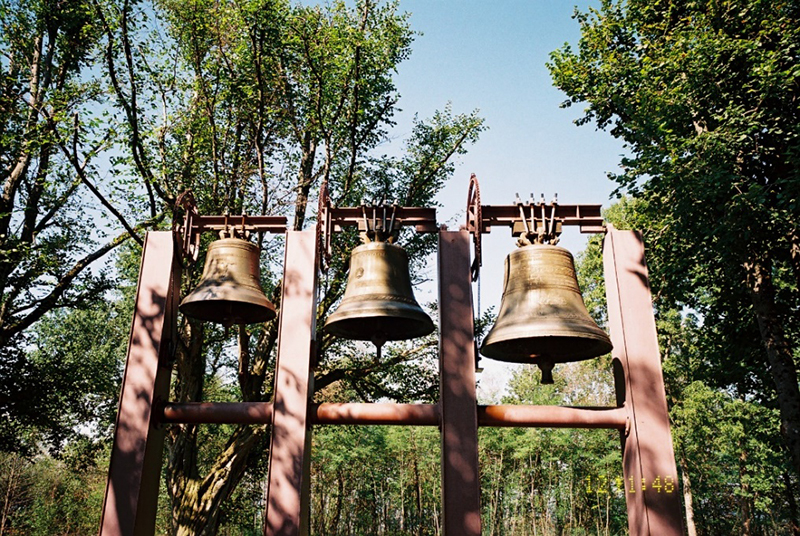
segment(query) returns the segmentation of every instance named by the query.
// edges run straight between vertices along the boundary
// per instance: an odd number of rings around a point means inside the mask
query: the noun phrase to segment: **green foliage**
[[[3,525],[0,530],[4,534],[23,534],[33,536],[61,536],[90,534],[97,531],[98,514],[105,490],[106,471],[92,463],[90,467],[75,466],[48,458],[41,458],[32,463],[14,454],[0,454],[0,504]]]
[[[347,535],[351,534],[424,535],[439,533],[441,524],[439,438],[437,430],[408,427],[333,427],[315,427],[312,452],[312,534]]]
[[[142,232],[179,213],[177,195],[191,188],[202,214],[236,213],[285,215],[298,231],[314,221],[318,185],[327,179],[335,204],[356,205],[364,200],[397,199],[400,205],[429,206],[454,170],[453,160],[477,140],[484,126],[477,114],[456,114],[449,105],[429,119],[417,120],[401,157],[380,156],[378,145],[386,140],[399,97],[393,80],[398,64],[409,56],[413,33],[396,2],[335,2],[320,8],[279,0],[255,0],[243,3],[169,0],[154,2],[20,2],[0,0],[0,179],[3,183],[0,217],[0,410],[5,418],[0,433],[4,448],[31,453],[44,446],[73,463],[89,467],[109,431],[127,338]],[[266,427],[186,426],[170,428],[164,486],[173,512],[160,512],[159,526],[165,530],[249,532],[258,516],[268,434]],[[231,343],[231,331],[180,319],[172,396],[176,401],[270,399],[278,322],[237,330],[238,344]],[[386,360],[377,364],[363,348],[319,334],[318,385],[357,399],[431,400],[436,398],[435,340],[386,346]],[[319,326],[342,294],[355,235],[340,235],[320,297]],[[262,284],[274,302],[279,302],[283,240],[255,236],[262,249]],[[434,239],[406,232],[399,238],[411,256],[415,280],[424,280],[425,257],[435,249]],[[406,522],[420,528],[432,515],[435,479],[427,469],[429,487]],[[124,245],[116,272],[86,269],[93,262],[132,237],[137,244]],[[200,275],[203,258],[195,267],[187,267],[183,291],[193,287]],[[36,519],[47,519],[69,505],[55,505]],[[56,472],[67,470],[52,459]]]
[[[791,516],[786,482],[791,480],[784,448],[779,441],[778,414],[771,400],[764,401],[746,394],[757,390],[754,376],[742,361],[750,342],[741,342],[730,333],[725,333],[692,311],[669,308],[669,301],[655,294],[655,306],[657,327],[677,461],[682,476],[680,489],[675,476],[675,489],[692,495],[695,525],[698,534],[739,533],[744,523],[749,523],[752,533],[777,534],[789,533]],[[577,270],[588,308],[601,320],[605,312],[604,290],[599,292],[602,285],[601,240],[592,237],[586,250],[578,256]],[[649,227],[645,201],[624,196],[620,201],[607,209],[604,215],[608,222],[621,229]],[[645,230],[648,244],[656,230]],[[655,265],[666,261],[655,254]],[[727,351],[733,352],[732,356],[722,355]],[[746,329],[741,338],[748,337]]]
[[[792,491],[785,486],[783,478],[788,469],[782,445],[777,441],[777,410],[766,408],[756,403],[736,399],[723,392],[712,389],[700,382],[693,382],[682,391],[680,401],[672,409],[673,435],[683,471],[687,471],[690,478],[698,533],[735,533],[743,522],[751,522],[751,530],[763,533],[789,533],[791,516],[786,503],[786,494]]]
[[[103,98],[99,88],[97,54],[100,33],[91,2],[71,1],[57,3],[47,0],[28,2],[0,1],[0,224],[0,413],[0,449],[31,453],[42,448],[58,448],[65,439],[74,436],[77,424],[96,425],[102,420],[102,432],[106,434],[119,376],[118,338],[127,328],[119,328],[117,306],[102,302],[114,284],[109,270],[88,268],[137,233],[106,197],[112,185],[95,186],[101,174],[95,162],[111,145],[111,130],[102,121]],[[105,334],[94,333],[97,325],[107,325]]]
[[[627,153],[622,159],[623,172],[609,176],[637,200],[631,207],[642,227],[651,229],[646,235],[653,286],[661,312],[691,310],[700,319],[683,324],[672,318],[673,332],[690,336],[674,348],[694,360],[681,373],[686,381],[698,379],[780,410],[781,432],[792,456],[795,475],[800,469],[800,400],[796,358],[798,286],[800,279],[800,237],[798,222],[800,131],[798,116],[800,13],[795,2],[766,2],[751,0],[696,2],[603,0],[599,8],[576,14],[582,32],[577,51],[568,45],[552,53],[549,66],[555,84],[570,96],[565,106],[585,101],[587,107],[578,125],[593,121],[626,143]]]
[[[604,430],[480,428],[479,432],[482,491],[483,520],[487,533],[513,535],[561,532],[571,534],[624,534],[627,528],[627,518],[618,433]],[[529,365],[515,372],[509,384],[509,394],[502,402],[508,404],[609,406],[614,396],[609,370],[596,360],[557,366],[555,373],[555,385],[540,385],[538,369]]]
[[[0,366],[0,380],[5,386],[0,402],[0,410],[8,416],[0,426],[1,447],[3,451],[34,453],[43,447],[58,451],[67,441],[82,436],[80,429],[88,430],[93,441],[109,438],[115,414],[130,317],[129,302],[102,302],[90,308],[71,311],[61,310],[48,315],[39,323],[27,341],[28,351],[24,353],[12,347],[4,349],[14,355],[4,357]]]
[[[577,54],[568,45],[552,54],[550,68],[556,85],[570,96],[568,103],[588,102],[582,123],[592,120],[626,142],[630,154],[622,159],[623,173],[610,176],[644,202],[637,207],[653,230],[649,242],[657,261],[670,260],[659,265],[659,290],[664,297],[699,309],[705,297],[720,299],[720,295],[732,291],[739,297],[746,251],[769,251],[779,262],[788,262],[789,240],[797,219],[797,173],[798,135],[796,97],[800,72],[794,51],[800,44],[796,9],[791,2],[764,3],[747,0],[708,3],[638,2],[618,3],[605,0],[599,10],[577,15],[583,33]]]

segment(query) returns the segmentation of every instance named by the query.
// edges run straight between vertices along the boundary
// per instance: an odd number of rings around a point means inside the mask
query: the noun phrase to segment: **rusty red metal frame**
[[[676,484],[678,477],[670,429],[668,410],[647,268],[644,255],[644,242],[640,233],[632,231],[619,231],[610,226],[604,240],[603,252],[610,333],[613,346],[612,354],[615,364],[615,381],[618,400],[624,400],[631,410],[632,416],[630,433],[621,436],[623,455],[623,472],[626,482],[629,531],[632,536],[656,535],[663,536],[678,536],[685,533],[679,493]],[[665,484],[668,480],[673,483],[672,493],[666,491]]]
[[[543,214],[564,226],[580,226],[581,233],[605,233],[605,225],[602,217],[600,204],[563,205],[555,202],[548,203],[538,202],[518,203],[511,205],[481,205],[479,181],[473,173],[470,180],[468,199],[466,230],[472,233],[490,233],[493,226],[501,226],[512,227],[513,233],[517,235],[523,231],[523,224],[520,220],[520,206],[523,210],[527,218],[541,219]]]
[[[158,402],[168,398],[171,367],[170,348],[174,330],[180,279],[174,241],[173,232],[148,232],[144,244],[135,304],[110,461],[99,534],[103,536],[132,536],[154,533],[155,520],[165,429],[159,426]]]
[[[148,233],[145,244],[100,531],[101,536],[152,535],[165,422],[272,424],[265,534],[292,536],[308,533],[310,425],[404,425],[442,427],[442,480],[444,535],[481,535],[477,431],[478,426],[606,428],[620,430],[623,447],[623,471],[633,488],[626,493],[631,536],[683,534],[679,495],[651,486],[656,480],[677,479],[642,238],[632,231],[618,231],[609,226],[603,246],[618,407],[602,408],[543,406],[476,405],[474,369],[475,355],[470,280],[469,243],[471,235],[479,262],[481,235],[498,225],[511,227],[512,233],[526,232],[519,220],[523,205],[481,206],[477,178],[470,183],[466,228],[459,232],[439,231],[440,319],[440,400],[438,404],[310,404],[313,387],[312,361],[318,269],[333,232],[364,222],[364,207],[332,208],[325,187],[320,199],[318,231],[288,232],[274,402],[173,404],[158,402],[167,398],[170,368],[170,340],[175,328],[179,277],[173,233]],[[184,255],[196,256],[200,232],[238,228],[244,231],[285,232],[285,219],[259,216],[199,216],[190,198],[182,200],[187,210],[181,237]],[[541,209],[551,217],[549,231],[557,232],[555,225],[578,225],[583,232],[605,232],[598,205],[527,205],[530,211]],[[419,232],[436,232],[435,209],[396,208],[395,225],[414,225]]]
[[[313,388],[312,353],[316,329],[316,297],[318,268],[316,231],[288,231],[287,235],[279,328],[270,449],[264,532],[268,536],[291,536],[308,533],[308,504],[310,488],[310,448],[311,432],[308,420],[308,411]]]
[[[320,191],[318,207],[318,237],[319,247],[322,259],[326,262],[330,261],[332,233],[341,232],[347,227],[356,227],[361,231],[367,230],[364,224],[364,218],[365,212],[371,218],[383,217],[385,213],[391,220],[394,230],[404,226],[413,226],[418,233],[433,233],[439,229],[436,219],[436,209],[425,207],[404,207],[396,205],[364,205],[357,207],[337,207],[333,206],[329,193],[327,182],[323,182]]]
[[[395,227],[404,226],[414,226],[417,232],[424,233],[436,232],[438,228],[436,221],[436,209],[420,207],[401,207],[397,206],[396,211]],[[362,207],[330,207],[328,213],[331,232],[341,232],[346,226],[361,226],[363,221]],[[382,209],[382,207],[369,206],[364,208],[370,211],[376,208]],[[388,209],[393,208],[389,205]]]
[[[477,405],[477,421],[479,427],[530,427],[608,429],[628,430],[630,426],[629,411],[623,407],[579,407],[524,405]],[[314,425],[390,425],[441,426],[440,404],[347,403],[311,404],[307,420]],[[171,403],[163,406],[161,420],[166,423],[206,423],[229,424],[268,424],[272,422],[273,403],[269,402],[250,402],[246,403]]]
[[[470,251],[469,234],[465,231],[440,231],[438,252],[439,284],[439,357],[441,430],[442,502],[443,532],[447,535],[480,536],[481,531],[477,404],[475,369],[476,363],[470,269]]]

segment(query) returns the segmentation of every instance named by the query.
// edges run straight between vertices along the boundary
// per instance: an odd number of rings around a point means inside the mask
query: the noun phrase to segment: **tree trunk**
[[[770,371],[775,384],[780,412],[781,431],[790,452],[795,471],[800,475],[800,389],[794,362],[792,349],[787,341],[775,301],[775,291],[771,273],[771,264],[767,258],[760,258],[755,255],[744,264],[747,274],[747,288],[753,304],[762,340],[765,347]]]
[[[740,455],[739,473],[740,483],[742,493],[740,498],[742,517],[742,536],[752,536],[752,511],[750,497],[750,487],[747,481],[745,467],[747,458],[747,454],[743,447],[745,446],[740,444],[742,451]]]
[[[789,256],[791,263],[793,273],[795,278],[795,282],[800,286],[800,236],[794,228],[788,235],[790,246],[790,252]]]
[[[405,487],[404,483],[403,474],[405,466],[405,451],[401,450],[401,460],[399,468],[400,508],[400,531],[402,534],[405,530]]]
[[[798,515],[797,506],[790,476],[787,472],[783,472],[782,476],[785,486],[785,491],[789,509],[791,527],[793,536],[800,536],[800,521],[798,521]]]
[[[313,138],[311,132],[307,130],[304,134],[302,145],[302,154],[298,176],[297,194],[293,230],[297,231],[302,230],[306,216],[306,211],[310,190],[314,182],[313,169],[316,155],[317,143]]]
[[[250,451],[266,433],[266,427],[253,428],[242,426],[236,430],[228,441],[225,450],[218,456],[206,475],[200,476],[198,468],[198,425],[187,424],[173,427],[170,434],[169,457],[167,467],[167,490],[171,500],[172,517],[171,522],[172,535],[181,536],[212,536],[217,533],[221,505],[242,478]],[[176,365],[175,398],[180,402],[190,402],[202,400],[205,363],[202,353],[203,333],[202,324],[187,323],[182,326],[181,341],[176,352]]]
[[[413,465],[415,482],[415,497],[417,513],[416,518],[416,524],[415,531],[418,536],[421,536],[422,532],[423,515],[422,510],[422,494],[420,476],[419,474],[417,457],[418,453],[416,449],[416,443],[414,443]]]
[[[338,528],[340,521],[343,501],[344,489],[344,476],[340,469],[337,473],[338,487],[338,492],[334,516],[331,526],[333,534],[339,534]]]
[[[680,466],[682,479],[684,504],[686,520],[687,534],[689,536],[697,536],[697,531],[694,518],[693,499],[690,477],[686,460],[682,450],[678,461]]]
[[[256,427],[241,426],[237,429],[224,451],[215,461],[214,465],[204,478],[172,478],[170,482],[171,486],[180,486],[179,494],[174,490],[170,493],[179,500],[172,503],[172,524],[174,536],[213,536],[217,534],[220,517],[220,508],[223,502],[230,494],[241,479],[246,468],[246,461],[250,451],[266,433],[266,426]]]

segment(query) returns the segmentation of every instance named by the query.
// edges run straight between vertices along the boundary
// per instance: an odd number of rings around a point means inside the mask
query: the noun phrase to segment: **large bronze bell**
[[[480,352],[487,357],[502,361],[538,364],[542,371],[542,383],[552,383],[552,368],[554,364],[589,359],[609,352],[612,347],[609,337],[590,317],[584,305],[577,281],[573,258],[569,251],[557,246],[546,244],[534,244],[515,249],[505,260],[504,292],[496,323],[482,344]]]
[[[211,243],[208,249],[203,273],[199,285],[180,303],[179,310],[187,316],[201,320],[220,323],[226,326],[234,324],[246,324],[264,322],[276,316],[275,306],[265,297],[259,281],[259,248],[254,244],[241,238],[224,238]]]
[[[379,349],[384,341],[410,339],[430,334],[435,329],[432,320],[421,308],[414,297],[410,281],[408,256],[401,247],[381,241],[359,245],[352,251],[348,280],[343,299],[337,310],[328,317],[324,327],[327,332],[342,338],[373,341]]]

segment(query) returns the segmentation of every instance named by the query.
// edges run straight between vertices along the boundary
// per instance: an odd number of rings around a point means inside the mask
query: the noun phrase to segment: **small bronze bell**
[[[505,260],[504,292],[496,323],[482,344],[480,352],[487,357],[502,361],[538,364],[542,371],[542,384],[553,383],[551,371],[554,364],[588,359],[608,353],[612,347],[609,337],[590,317],[584,305],[578,284],[572,255],[564,248],[547,244],[533,244],[514,250]]]
[[[348,280],[343,299],[337,310],[328,317],[324,329],[329,333],[347,339],[372,341],[379,348],[385,341],[410,339],[430,334],[435,329],[432,320],[421,308],[414,297],[410,281],[408,256],[401,247],[381,241],[359,245],[352,251]]]
[[[187,316],[201,320],[215,322],[225,325],[258,323],[273,319],[276,315],[275,307],[265,296],[259,282],[259,248],[254,244],[241,238],[224,238],[211,243],[208,249],[202,277],[200,283],[181,303],[179,307],[180,311]]]

